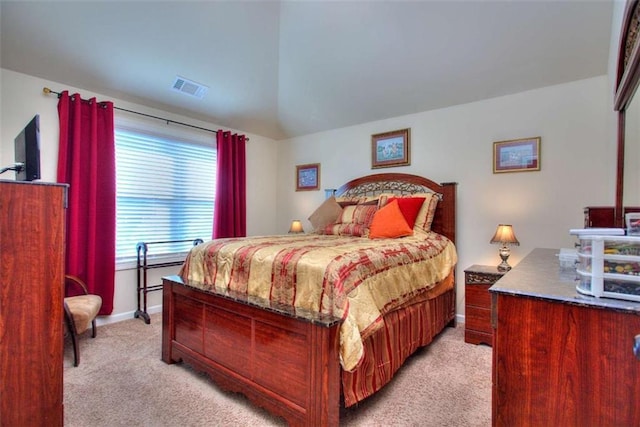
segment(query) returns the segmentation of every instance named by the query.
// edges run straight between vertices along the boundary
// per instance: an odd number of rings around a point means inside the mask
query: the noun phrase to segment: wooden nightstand
[[[493,335],[491,324],[491,297],[488,289],[507,272],[498,271],[496,266],[478,265],[473,265],[465,270],[465,342],[475,344],[483,343],[491,346]]]

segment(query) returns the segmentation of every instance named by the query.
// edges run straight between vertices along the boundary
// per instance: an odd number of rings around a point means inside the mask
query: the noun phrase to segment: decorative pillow
[[[380,238],[395,238],[413,235],[413,230],[407,222],[402,212],[397,198],[395,199],[376,212],[370,225],[369,238],[373,239]]]
[[[344,208],[344,207],[354,205],[379,205],[379,198],[376,196],[366,196],[364,197],[353,197],[349,198],[341,197],[336,198],[336,200],[340,206]]]
[[[329,235],[353,236],[356,237],[367,237],[370,231],[369,227],[362,224],[357,224],[353,223],[347,224],[334,223],[326,226],[322,233],[322,234]]]
[[[335,197],[332,196],[324,201],[308,218],[312,225],[315,231],[322,231],[327,225],[332,224],[339,218],[342,212],[342,208],[336,201]]]
[[[340,216],[337,222],[339,223],[346,224],[353,223],[370,225],[373,217],[377,209],[377,204],[373,205],[367,205],[362,204],[358,205],[353,205],[344,207]]]
[[[437,205],[439,199],[437,193],[420,193],[419,195],[420,197],[425,196],[425,200],[416,218],[416,221],[414,225],[414,231],[417,231],[427,233],[431,232],[431,225],[434,218]],[[413,196],[419,196],[417,194]]]
[[[394,197],[388,199],[387,203],[391,203],[393,201],[397,201],[399,208],[403,215],[406,221],[410,228],[413,228],[417,217],[420,210],[426,198],[424,197]]]
[[[324,234],[362,236],[368,236],[370,224],[377,209],[377,205],[351,205],[343,208],[340,216],[334,224],[327,225],[324,230]]]

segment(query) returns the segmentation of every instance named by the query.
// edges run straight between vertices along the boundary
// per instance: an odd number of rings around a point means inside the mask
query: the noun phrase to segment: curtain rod
[[[115,106],[114,105],[114,109],[126,112],[143,116],[164,121],[168,124],[172,123],[205,131],[213,133],[217,133],[217,131],[206,128],[193,125],[186,123],[164,118],[157,116],[135,111]],[[43,87],[43,93],[47,94],[54,94],[58,97],[60,97],[62,93],[54,91],[47,87]],[[245,137],[245,141],[249,141],[249,137]]]

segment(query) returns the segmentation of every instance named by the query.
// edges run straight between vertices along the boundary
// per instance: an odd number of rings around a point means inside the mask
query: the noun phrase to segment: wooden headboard
[[[439,184],[429,179],[417,175],[398,173],[381,173],[361,177],[351,180],[336,190],[336,196],[346,196],[351,197],[372,196],[383,193],[392,193],[402,195],[429,192],[437,193],[440,198],[432,225],[432,230],[447,237],[455,244],[456,228],[456,196],[457,182]]]

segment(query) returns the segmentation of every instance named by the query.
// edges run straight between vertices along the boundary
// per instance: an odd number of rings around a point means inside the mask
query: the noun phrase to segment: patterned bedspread
[[[203,290],[231,290],[270,301],[337,317],[343,320],[340,330],[340,356],[343,369],[350,371],[357,367],[363,353],[363,340],[382,325],[382,316],[429,289],[448,276],[457,261],[455,246],[445,237],[434,232],[395,239],[371,239],[359,237],[321,235],[290,235],[210,240],[195,247],[189,253],[180,273],[184,281]]]

